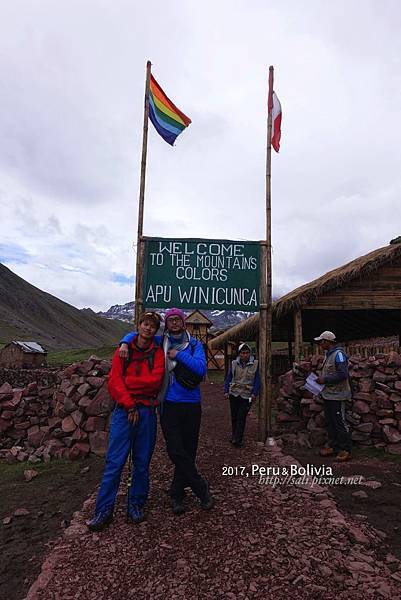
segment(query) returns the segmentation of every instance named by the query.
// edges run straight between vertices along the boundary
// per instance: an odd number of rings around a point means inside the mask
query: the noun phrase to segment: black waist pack
[[[178,361],[174,369],[174,372],[176,380],[181,386],[187,389],[192,390],[196,388],[202,381],[203,377],[196,374],[183,364]],[[191,357],[194,353],[194,348],[195,344],[190,343]]]
[[[203,376],[200,376],[189,369],[186,366],[179,362],[178,362],[174,369],[174,374],[177,382],[183,387],[187,389],[192,390],[196,388],[203,380]]]

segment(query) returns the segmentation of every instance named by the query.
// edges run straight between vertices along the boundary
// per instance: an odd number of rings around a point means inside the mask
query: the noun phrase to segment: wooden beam
[[[145,96],[144,111],[143,138],[142,145],[141,171],[140,180],[140,189],[138,211],[137,246],[136,273],[135,296],[135,313],[134,324],[136,329],[139,324],[139,318],[144,308],[144,304],[143,300],[145,244],[143,237],[144,206],[145,194],[146,163],[147,159],[148,128],[149,114],[149,96],[150,90],[151,62],[148,60],[146,70]]]
[[[401,318],[400,318],[400,322],[398,332],[399,330],[398,337],[398,344],[401,349]],[[400,313],[400,317],[401,317],[401,311]]]
[[[303,339],[302,328],[302,312],[303,311],[299,310],[294,313],[294,323],[295,345],[295,361],[298,362],[301,360],[302,348]]]
[[[225,376],[227,375],[229,367],[229,361],[228,350],[229,346],[227,342],[224,345],[224,370]]]

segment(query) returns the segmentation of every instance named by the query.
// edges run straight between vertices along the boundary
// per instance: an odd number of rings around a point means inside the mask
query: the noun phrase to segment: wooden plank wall
[[[304,306],[303,310],[323,309],[330,310],[335,310],[344,309],[348,310],[365,309],[401,309],[401,259],[398,259],[391,264],[388,264],[363,277],[354,280],[340,287],[335,288],[320,296],[317,303],[309,306]]]

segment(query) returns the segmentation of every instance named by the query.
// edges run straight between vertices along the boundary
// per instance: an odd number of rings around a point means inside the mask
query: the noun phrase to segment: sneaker
[[[113,512],[99,512],[89,521],[86,524],[89,530],[93,532],[104,530],[103,529],[112,522],[113,518]]]
[[[178,515],[183,514],[186,510],[182,500],[179,500],[175,498],[172,498],[171,503],[171,509],[173,513],[173,514]]]
[[[345,450],[341,450],[336,456],[335,461],[338,462],[344,462],[351,459],[351,453]]]
[[[132,522],[133,523],[138,523],[142,522],[145,518],[143,507],[142,507],[138,505],[132,505],[129,510],[128,515],[128,521]]]
[[[324,457],[331,456],[335,454],[335,450],[333,448],[329,447],[323,447],[325,448],[321,448],[319,452],[320,456]]]
[[[243,446],[243,445],[242,441],[236,440],[235,440],[232,442],[233,446],[234,446],[238,448]]]

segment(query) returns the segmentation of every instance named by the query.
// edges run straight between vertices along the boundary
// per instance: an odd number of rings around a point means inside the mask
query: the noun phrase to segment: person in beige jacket
[[[258,367],[258,362],[251,353],[251,349],[247,344],[243,343],[239,346],[237,359],[233,360],[230,368],[226,376],[224,386],[225,397],[230,400],[230,405],[232,428],[232,436],[230,441],[234,446],[238,447],[242,446],[243,437],[245,429],[247,416],[252,404],[259,393],[260,389],[260,379]]]
[[[342,462],[351,459],[351,439],[348,426],[345,419],[345,402],[352,397],[348,371],[348,358],[340,344],[337,343],[335,334],[329,331],[325,331],[315,339],[326,353],[321,375],[317,379],[318,383],[325,386],[320,394],[324,402],[324,412],[328,437],[328,446],[319,450],[322,456],[336,455],[336,461]]]

